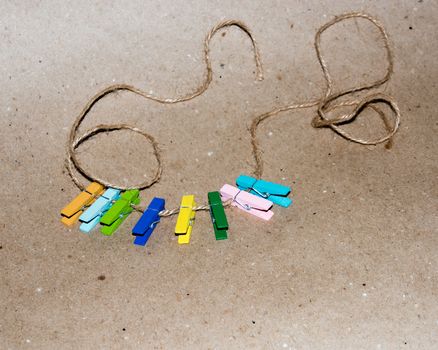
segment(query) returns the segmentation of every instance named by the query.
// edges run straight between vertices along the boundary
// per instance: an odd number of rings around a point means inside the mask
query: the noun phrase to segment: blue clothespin
[[[147,242],[152,233],[160,219],[159,212],[165,209],[165,200],[161,198],[155,197],[151,202],[141,217],[132,230],[132,234],[136,237],[133,244],[144,246]]]
[[[112,205],[114,201],[118,199],[121,191],[117,189],[109,188],[84,212],[82,214],[79,219],[82,223],[79,228],[82,232],[89,233],[99,223],[100,219],[105,213]]]
[[[290,187],[283,185],[270,182],[263,180],[258,180],[252,177],[244,175],[240,175],[236,181],[237,187],[242,190],[250,190],[250,193],[266,199],[276,204],[284,207],[288,207],[293,201],[287,197],[291,191]]]

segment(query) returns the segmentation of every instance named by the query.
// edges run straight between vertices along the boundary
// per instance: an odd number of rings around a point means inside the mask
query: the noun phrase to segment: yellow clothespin
[[[194,195],[186,195],[182,197],[180,209],[175,229],[175,233],[178,237],[178,244],[187,244],[190,242],[190,238],[193,226],[193,223],[195,219],[195,213],[196,213],[193,209],[196,205]]]
[[[67,226],[71,226],[77,221],[79,217],[82,213],[84,209],[92,203],[99,195],[103,193],[105,187],[95,182],[93,182],[82,192],[65,207],[62,209],[61,213],[62,217],[61,222]]]

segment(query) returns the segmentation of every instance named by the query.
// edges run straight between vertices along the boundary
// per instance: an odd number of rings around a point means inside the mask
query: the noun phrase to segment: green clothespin
[[[140,203],[139,190],[128,190],[123,193],[120,197],[113,205],[102,217],[100,221],[102,225],[101,232],[105,235],[112,235],[117,229],[133,210],[131,204],[137,205]]]
[[[216,240],[222,240],[227,239],[228,222],[219,192],[208,192],[208,200],[210,207],[210,212],[213,224],[214,231]]]

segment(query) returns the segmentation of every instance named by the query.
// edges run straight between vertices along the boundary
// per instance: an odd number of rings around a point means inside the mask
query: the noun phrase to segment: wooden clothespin
[[[289,207],[292,202],[292,200],[287,197],[291,191],[290,187],[283,185],[274,183],[244,175],[241,175],[237,178],[236,183],[239,189],[249,191],[250,193],[269,200],[275,204],[285,207]]]
[[[195,219],[195,213],[197,213],[193,209],[196,205],[194,195],[186,195],[182,197],[180,209],[175,228],[175,233],[178,237],[178,244],[187,244],[190,242],[190,238],[193,226],[193,223]]]
[[[102,225],[101,232],[105,235],[112,235],[133,210],[132,205],[138,205],[140,202],[139,194],[139,190],[135,189],[125,191],[120,197],[102,217],[100,221]]]
[[[232,199],[231,205],[232,205],[248,213],[258,217],[265,220],[269,220],[273,216],[273,212],[270,210],[274,204],[268,200],[251,194],[245,191],[240,190],[233,186],[226,184],[219,190],[223,201],[224,202]]]
[[[228,222],[222,202],[221,198],[220,193],[216,191],[217,192],[208,192],[208,200],[210,208],[210,213],[213,225],[216,240],[223,240],[227,239]]]
[[[82,232],[88,233],[95,228],[95,227],[99,222],[101,218],[109,209],[113,204],[120,196],[121,191],[117,189],[109,188],[86,210],[82,214],[79,218],[79,221],[82,223],[79,228]]]
[[[68,226],[72,226],[78,219],[82,213],[84,209],[92,203],[104,190],[103,186],[95,182],[93,182],[82,192],[65,207],[62,209],[61,214],[62,215],[61,222]]]
[[[136,236],[134,240],[134,244],[144,246],[153,232],[156,226],[160,221],[159,212],[165,209],[165,200],[161,198],[155,197],[150,203],[148,207],[140,218],[132,230],[132,235]]]

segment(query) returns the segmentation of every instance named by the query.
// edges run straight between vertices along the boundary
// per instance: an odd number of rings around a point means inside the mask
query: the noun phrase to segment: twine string
[[[134,127],[125,124],[103,125],[98,126],[86,132],[82,136],[78,136],[78,131],[81,124],[87,115],[99,100],[112,93],[119,91],[128,91],[138,95],[144,98],[164,104],[173,104],[187,101],[193,99],[206,91],[212,80],[212,71],[210,55],[210,42],[214,35],[220,30],[227,27],[235,26],[247,34],[252,43],[257,76],[257,80],[263,80],[263,71],[258,46],[251,31],[243,22],[236,20],[227,20],[219,23],[210,30],[204,41],[204,58],[206,69],[205,77],[202,83],[193,91],[184,96],[175,98],[162,98],[148,93],[131,85],[125,84],[118,84],[112,85],[96,93],[88,102],[75,120],[71,129],[67,146],[67,170],[74,183],[83,191],[86,187],[74,173],[74,168],[88,180],[98,182],[107,187],[117,188],[121,190],[149,188],[160,179],[162,172],[162,167],[161,154],[156,141],[151,135]],[[152,144],[154,151],[154,155],[157,161],[157,169],[153,178],[131,186],[125,186],[109,182],[96,176],[85,168],[79,160],[76,153],[77,147],[87,139],[102,132],[121,130],[125,129],[137,132],[142,135]]]
[[[263,164],[260,146],[257,136],[257,129],[261,123],[283,112],[314,107],[318,106],[318,115],[313,118],[311,125],[316,128],[328,127],[349,141],[358,143],[364,145],[375,145],[388,141],[386,148],[390,148],[392,144],[392,138],[397,131],[400,123],[400,110],[392,97],[381,93],[375,93],[360,99],[335,103],[339,98],[359,92],[378,88],[389,80],[393,72],[393,56],[390,48],[388,36],[383,26],[378,20],[367,14],[354,12],[356,13],[349,13],[338,16],[318,29],[315,38],[315,47],[317,58],[320,64],[326,83],[326,91],[322,98],[300,103],[296,103],[274,109],[259,116],[253,119],[250,129],[252,151],[255,162],[254,175],[259,179],[263,173]],[[321,36],[330,27],[342,21],[353,18],[358,18],[366,20],[373,24],[378,30],[386,52],[386,56],[387,64],[385,74],[383,77],[371,83],[361,85],[351,88],[342,90],[338,92],[333,92],[333,88],[334,84],[326,62],[323,57],[321,47]],[[370,108],[377,112],[384,122],[387,133],[382,137],[374,139],[364,139],[353,136],[338,125],[351,122],[366,108]],[[342,114],[330,119],[327,115],[331,110],[352,105],[353,109],[349,114]],[[392,126],[384,112],[374,105],[377,103],[382,103],[388,105],[394,114],[394,121]]]
[[[180,209],[180,207],[178,207],[178,208],[166,210],[166,209],[159,212],[158,215],[161,217],[169,217],[179,213]],[[191,208],[194,211],[210,211],[211,207],[209,204],[204,204],[206,205],[195,206]],[[133,209],[143,214],[146,209],[145,209],[141,206],[137,205],[132,205]],[[222,204],[224,208],[228,208],[233,200],[231,199],[222,203]]]
[[[360,99],[338,102],[340,98],[350,96],[354,94],[378,88],[389,80],[393,72],[394,61],[387,34],[382,24],[376,19],[368,14],[355,12],[341,15],[336,17],[319,28],[316,34],[314,44],[318,61],[321,67],[326,85],[325,95],[320,98],[279,107],[253,118],[249,131],[253,157],[255,162],[253,173],[256,178],[261,178],[263,171],[263,164],[261,148],[257,136],[257,130],[261,123],[271,118],[287,111],[317,107],[317,115],[313,118],[311,125],[316,128],[328,127],[349,141],[365,145],[375,145],[386,142],[386,148],[390,148],[400,123],[400,111],[395,101],[391,96],[378,92],[373,93]],[[213,75],[210,56],[210,42],[214,35],[220,30],[226,27],[234,26],[246,33],[252,42],[257,80],[263,80],[263,71],[258,46],[251,31],[243,22],[235,20],[227,20],[219,23],[210,30],[204,40],[204,48],[205,76],[201,84],[191,92],[184,96],[173,98],[163,98],[150,94],[131,85],[123,84],[112,85],[95,94],[88,102],[75,120],[70,132],[67,148],[67,158],[66,167],[69,175],[73,181],[82,191],[85,187],[75,174],[74,170],[90,181],[98,182],[105,186],[123,190],[148,188],[160,180],[163,170],[161,152],[154,137],[138,128],[124,124],[99,125],[78,136],[78,131],[81,123],[97,102],[107,95],[119,91],[128,91],[150,100],[164,104],[173,104],[191,100],[205,92],[211,83]],[[334,83],[321,49],[321,37],[326,30],[339,22],[355,18],[367,20],[377,28],[385,49],[387,65],[385,73],[383,77],[373,82],[334,92]],[[152,179],[130,186],[124,186],[112,183],[98,177],[84,168],[77,156],[76,151],[79,145],[96,135],[103,132],[110,132],[124,129],[138,133],[147,139],[153,148],[153,152],[157,162],[157,168]],[[363,139],[352,135],[340,126],[352,122],[367,108],[374,110],[383,121],[387,133],[383,136],[373,139]],[[342,107],[351,107],[352,111],[346,114],[339,114],[329,119],[328,113]],[[388,105],[393,114],[393,121],[380,109],[375,105],[379,103]],[[178,213],[180,208],[159,211],[159,217],[169,217]],[[209,204],[192,207],[193,211],[201,211],[210,210]],[[136,205],[131,205],[137,212],[144,212],[143,207]],[[227,209],[234,199],[230,199],[223,204]]]
[[[157,142],[153,136],[135,127],[124,124],[115,124],[111,125],[99,125],[87,131],[81,136],[75,139],[72,144],[73,151],[72,158],[68,157],[66,165],[69,174],[75,184],[82,190],[84,190],[84,186],[76,176],[74,173],[73,168],[75,168],[86,178],[91,181],[100,183],[107,187],[117,188],[125,190],[132,189],[143,189],[151,186],[160,179],[162,172],[162,164],[161,153]],[[145,137],[151,144],[153,148],[153,153],[157,162],[157,169],[152,179],[127,187],[121,187],[110,183],[105,180],[100,178],[86,170],[76,156],[75,151],[79,145],[98,134],[104,132],[110,132],[117,131],[120,130],[129,130],[137,133]]]

